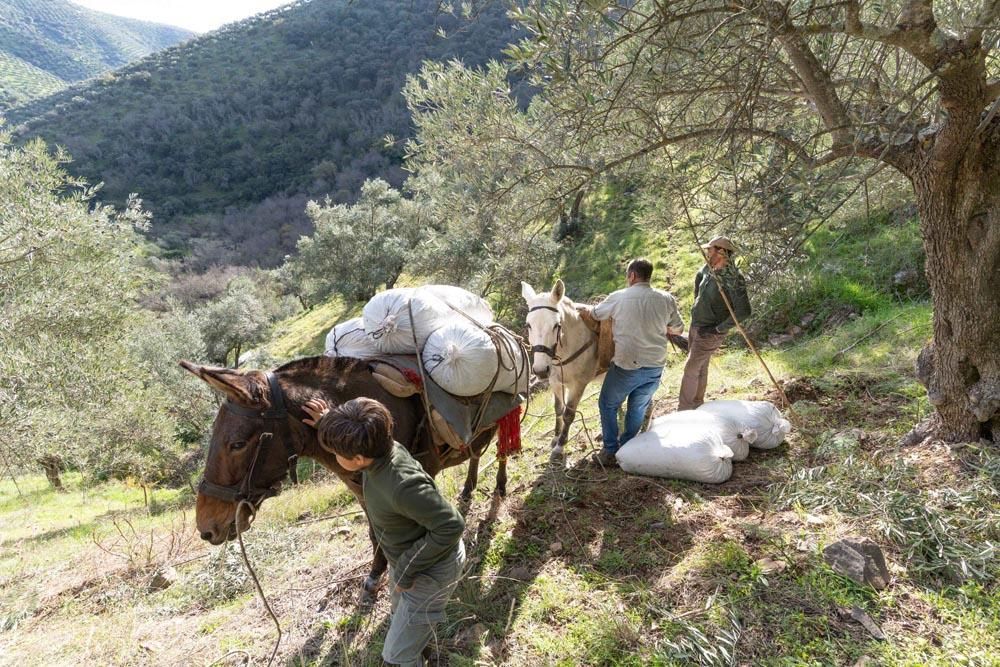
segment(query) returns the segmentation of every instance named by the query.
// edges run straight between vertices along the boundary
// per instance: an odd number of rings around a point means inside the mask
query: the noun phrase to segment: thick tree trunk
[[[46,455],[39,458],[38,461],[42,466],[45,472],[48,481],[51,487],[59,491],[63,491],[63,486],[61,481],[60,474],[64,467],[62,460],[58,456],[52,455]]]
[[[953,442],[976,440],[985,436],[996,440],[1000,432],[1000,164],[996,158],[997,148],[991,140],[978,145],[973,144],[951,165],[930,161],[912,178],[920,215],[928,278],[933,298],[933,341],[919,356],[918,373],[940,418],[940,437]]]

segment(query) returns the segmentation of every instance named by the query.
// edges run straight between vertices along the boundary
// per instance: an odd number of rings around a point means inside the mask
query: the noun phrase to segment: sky
[[[197,32],[206,32],[221,26],[288,3],[293,0],[71,0],[76,4],[106,13],[176,26]]]

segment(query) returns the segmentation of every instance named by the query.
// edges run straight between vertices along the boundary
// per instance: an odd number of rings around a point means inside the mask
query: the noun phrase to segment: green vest
[[[715,327],[720,333],[724,333],[734,326],[734,322],[727,309],[720,292],[718,282],[722,282],[734,312],[742,324],[751,313],[751,308],[746,289],[745,279],[735,267],[728,264],[713,275],[707,264],[695,275],[695,300],[691,316],[691,327]]]

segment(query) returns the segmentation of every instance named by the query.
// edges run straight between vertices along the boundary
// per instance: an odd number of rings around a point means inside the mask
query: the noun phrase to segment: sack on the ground
[[[770,449],[779,446],[791,430],[791,425],[774,405],[766,401],[725,400],[706,402],[697,410],[713,414],[727,421],[737,429],[745,433],[750,446],[761,449]]]
[[[709,412],[689,411],[682,411],[668,414],[657,418],[652,421],[650,428],[669,428],[674,421],[682,421],[686,424],[700,427],[707,431],[713,431],[719,435],[724,445],[730,448],[733,454],[733,461],[743,461],[748,457],[750,446],[749,440],[757,437],[756,431],[749,429],[740,430],[738,426]]]
[[[378,355],[379,351],[374,345],[372,340],[365,332],[362,318],[358,317],[338,324],[331,329],[326,338],[324,355],[334,357],[352,357],[362,359],[367,359]]]
[[[527,356],[523,352],[520,343],[505,328],[493,327],[488,331],[468,321],[454,320],[433,332],[427,339],[422,352],[422,358],[425,370],[440,387],[453,395],[468,397],[481,394],[493,384],[492,391],[516,393],[518,385],[525,387],[528,364]]]
[[[720,434],[715,430],[705,428],[705,422],[699,418],[691,418],[692,410],[667,415],[671,418],[656,423],[648,432],[641,433],[625,443],[617,453],[617,460],[622,469],[629,473],[710,483],[720,483],[729,479],[732,473],[733,451],[723,443]]]

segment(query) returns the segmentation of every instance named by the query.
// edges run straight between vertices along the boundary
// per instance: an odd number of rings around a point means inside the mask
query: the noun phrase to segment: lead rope
[[[277,632],[277,637],[269,659],[267,663],[268,667],[272,664],[276,656],[283,634],[279,621],[267,599],[257,576],[249,560],[242,535],[244,531],[240,528],[239,515],[242,508],[246,506],[249,511],[248,515],[247,528],[256,514],[256,509],[253,504],[244,498],[239,502],[236,512],[236,520],[237,536],[242,557],[247,570],[254,584],[259,597],[275,625]]]
[[[736,315],[724,287],[723,283],[714,270],[708,263],[708,256],[700,241],[690,213],[683,187],[679,192],[681,201],[689,228],[712,276],[718,287],[724,303],[736,327],[764,369],[781,398],[790,414],[799,420],[799,416],[795,411],[782,388],[775,378],[764,360],[746,332]],[[668,153],[668,157],[672,173],[674,169],[672,157]]]

